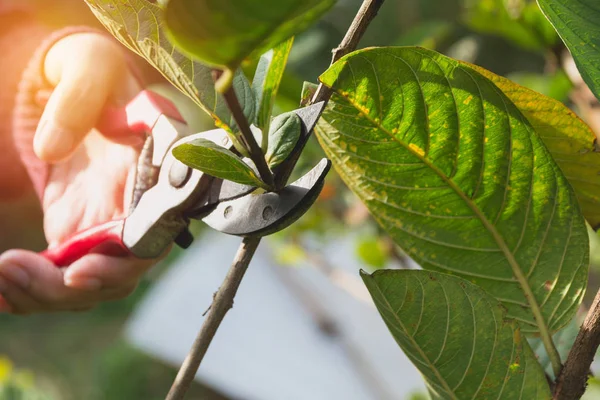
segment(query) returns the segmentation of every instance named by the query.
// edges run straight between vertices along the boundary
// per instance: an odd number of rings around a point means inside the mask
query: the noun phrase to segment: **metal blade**
[[[202,220],[214,229],[227,234],[239,236],[265,236],[284,229],[302,216],[314,203],[321,191],[326,176],[331,166],[331,160],[323,159],[319,164],[301,178],[277,192],[271,192],[259,194],[250,194],[234,200],[222,202],[209,214]]]

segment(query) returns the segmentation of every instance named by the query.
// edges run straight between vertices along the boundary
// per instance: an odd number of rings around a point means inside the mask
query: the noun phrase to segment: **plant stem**
[[[368,26],[375,17],[385,0],[364,0],[354,19],[339,46],[333,49],[331,65],[345,55],[353,51],[357,48],[359,42]],[[308,132],[300,137],[294,149],[290,155],[285,161],[281,163],[277,169],[275,182],[277,187],[283,187],[289,178],[310,136],[310,132]],[[315,104],[322,101],[327,102],[333,93],[332,89],[320,83],[314,95],[309,104]]]
[[[225,315],[233,306],[233,301],[245,273],[260,242],[261,238],[244,238],[241,245],[225,278],[222,285],[215,295],[207,316],[188,355],[181,368],[165,400],[182,400],[190,386],[213,338]]]
[[[246,270],[260,242],[260,238],[244,238],[231,267],[220,289],[216,294],[207,316],[195,341],[171,388],[166,400],[179,400],[183,399],[193,380],[203,358],[216,332],[227,312],[232,306],[238,288]],[[355,50],[368,25],[376,15],[384,0],[364,0],[362,5],[341,44],[334,50],[332,63],[343,55]],[[231,87],[224,95],[228,105],[243,135],[249,137],[249,142],[255,145],[260,150],[251,132],[247,121],[242,111],[234,91]],[[290,158],[278,169],[277,178],[278,182],[286,182],[290,175],[311,133],[306,132],[295,147]],[[327,102],[331,95],[332,91],[324,91],[320,98],[314,97],[312,103],[323,101]],[[264,158],[260,151],[260,159],[266,164]]]
[[[247,119],[244,114],[234,90],[232,84],[223,94],[226,102],[241,133],[243,141],[243,144],[249,152],[250,157],[254,163],[262,179],[269,187],[274,188],[274,179],[271,171],[266,162],[261,148],[257,143],[251,130]]]
[[[588,377],[590,374],[590,367],[600,343],[600,290],[599,290],[583,323],[580,329],[577,337],[570,351],[567,359],[559,375],[555,385],[553,399],[558,400],[571,400],[580,399],[583,395],[586,389]]]

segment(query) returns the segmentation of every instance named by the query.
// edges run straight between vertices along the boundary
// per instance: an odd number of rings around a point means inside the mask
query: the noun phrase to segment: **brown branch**
[[[590,309],[581,327],[577,337],[570,351],[567,359],[559,375],[555,385],[553,399],[558,400],[573,400],[580,399],[583,395],[586,389],[588,377],[590,374],[590,368],[597,350],[600,345],[600,291],[598,291]]]
[[[208,314],[197,336],[192,348],[182,366],[165,400],[182,400],[190,386],[215,334],[226,314],[232,308],[234,299],[243,277],[261,240],[260,238],[244,238],[225,279],[222,285],[216,293]]]
[[[191,384],[206,352],[216,332],[227,312],[233,305],[233,301],[246,270],[260,242],[260,238],[244,238],[231,267],[222,285],[216,294],[207,316],[196,339],[173,384],[165,400],[179,400],[183,399]],[[384,0],[364,0],[363,4],[340,45],[334,51],[332,63],[345,54],[355,50],[368,25],[376,15]],[[297,144],[291,157],[281,164],[277,172],[276,182],[287,182],[290,175],[311,133],[307,132]],[[244,121],[248,121],[239,115],[241,108],[234,91],[230,89],[231,97],[227,100],[227,91],[224,95],[240,130],[244,133]],[[322,95],[317,92],[312,102],[328,101],[332,93],[331,91],[321,91]],[[253,137],[248,126],[245,136],[251,136],[251,141],[260,149]],[[235,106],[237,102],[238,107],[237,111],[240,121],[237,120]],[[261,158],[265,161],[261,151]]]
[[[574,400],[582,397],[586,389],[588,379],[591,375],[590,368],[600,343],[600,289],[596,295],[561,371],[555,383],[553,399],[558,400]],[[562,65],[574,85],[574,89],[571,94],[571,98],[577,106],[584,119],[595,132],[596,136],[600,137],[600,105],[581,77],[570,54],[564,49],[561,57]]]
[[[385,0],[364,0],[354,19],[339,46],[333,50],[331,65],[345,55],[353,51],[357,48],[359,42],[368,26],[377,14]],[[310,132],[300,137],[292,153],[288,159],[281,163],[277,170],[275,181],[277,187],[282,187],[287,182],[310,136]],[[309,105],[318,103],[322,101],[327,102],[333,93],[331,89],[321,83],[318,87]]]

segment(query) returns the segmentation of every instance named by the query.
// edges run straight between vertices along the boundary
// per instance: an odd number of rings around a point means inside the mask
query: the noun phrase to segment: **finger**
[[[34,312],[43,310],[43,306],[30,296],[16,284],[8,280],[0,275],[0,293],[2,296],[2,312],[8,312],[19,315],[25,315]]]
[[[45,108],[34,139],[34,150],[39,158],[48,162],[57,162],[69,156],[77,147],[86,135],[96,124],[105,105],[115,90],[123,90],[127,85],[120,84],[124,79],[128,81],[132,80],[128,71],[127,66],[121,51],[115,43],[96,34],[79,34],[67,38],[57,44],[56,54],[49,52],[46,70],[50,70],[49,78],[56,86]],[[94,35],[103,39],[89,38]],[[59,66],[52,67],[53,63]]]
[[[66,270],[64,278],[65,285],[72,288],[87,290],[87,288],[94,288],[98,287],[104,289],[130,288],[135,285],[142,275],[158,261],[156,260],[144,260],[131,257],[113,257],[97,254],[90,254],[85,257],[75,262]]]
[[[128,296],[135,288],[136,284],[131,282],[123,283],[119,287],[102,289],[98,285],[79,288],[65,287],[63,271],[38,254],[21,250],[12,250],[0,256],[0,292],[10,307],[10,312],[17,314],[25,314],[43,311],[52,311],[83,310],[88,309],[102,301],[119,299]]]

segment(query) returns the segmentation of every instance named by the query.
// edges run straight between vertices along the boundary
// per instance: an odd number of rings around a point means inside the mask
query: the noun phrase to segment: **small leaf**
[[[380,270],[371,275],[362,272],[361,275],[382,317],[399,346],[423,375],[432,399],[550,399],[550,391],[542,369],[515,321],[506,318],[506,312],[499,302],[478,287],[465,280],[437,272],[409,270]]]
[[[210,67],[194,61],[178,52],[165,36],[164,27],[161,21],[162,7],[145,0],[85,0],[94,14],[110,33],[131,50],[146,60],[176,87],[190,98],[203,110],[214,118],[218,126],[232,132],[237,131],[237,127],[223,98],[216,93],[212,71]],[[255,100],[249,82],[239,70],[234,77],[233,86],[244,112],[250,123],[254,122],[256,118]]]
[[[275,46],[305,29],[332,7],[336,0],[264,0],[259,3],[249,0],[169,0],[165,12],[165,20],[168,27],[170,38],[183,50],[208,64],[236,68],[245,58],[256,58]]]
[[[175,158],[190,167],[201,171],[212,176],[242,184],[266,188],[266,186],[250,166],[232,152],[206,139],[197,139],[191,142],[181,145],[172,150]]]
[[[269,128],[273,106],[283,75],[293,43],[293,37],[261,56],[257,67],[252,84],[252,89],[257,103],[256,107],[258,111],[257,118],[257,126],[264,132],[269,132]],[[266,149],[265,145],[262,149]]]
[[[301,131],[301,118],[293,111],[288,113],[282,114],[274,118],[270,127],[268,147],[265,157],[268,164],[271,168],[277,166],[287,158],[294,148],[299,138]]]
[[[598,0],[537,0],[542,11],[554,27],[570,51],[582,77],[596,97],[600,100],[600,9]]]
[[[424,268],[454,274],[480,286],[504,304],[510,318],[518,320],[523,332],[541,334],[547,337],[570,321],[581,303],[586,286],[589,264],[589,239],[574,191],[538,135],[523,114],[493,82],[465,64],[421,47],[365,49],[346,55],[319,78],[335,91],[318,124],[316,132],[321,145],[344,181],[361,199],[378,222],[404,251]]]
[[[530,90],[482,68],[475,65],[464,63],[490,80],[518,107],[541,138],[573,188],[577,196],[584,215],[590,224],[596,229],[600,228],[600,152],[595,152],[595,143],[596,137],[593,131],[563,103]]]
[[[305,81],[302,88],[301,95],[301,102],[300,100],[301,105],[306,105],[312,98],[317,90],[318,86],[317,84],[310,82]]]

